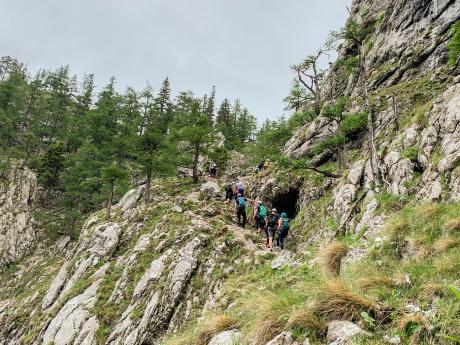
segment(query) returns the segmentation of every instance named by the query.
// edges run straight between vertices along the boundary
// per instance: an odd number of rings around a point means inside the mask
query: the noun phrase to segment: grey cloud
[[[216,85],[219,97],[239,98],[261,120],[280,116],[284,107],[282,100],[289,91],[291,76],[289,65],[298,61],[321,46],[330,31],[343,25],[347,15],[346,7],[352,0],[225,0],[72,0],[0,0],[0,37],[1,55],[11,55],[27,63],[32,71],[42,68],[52,68],[69,64],[73,72],[80,76],[86,73],[95,73],[97,83],[102,86],[112,75],[116,76],[119,87],[132,86],[138,89],[144,88],[147,80],[154,86],[158,86],[166,76],[170,77],[174,91],[191,89],[198,95],[209,91],[212,85]]]

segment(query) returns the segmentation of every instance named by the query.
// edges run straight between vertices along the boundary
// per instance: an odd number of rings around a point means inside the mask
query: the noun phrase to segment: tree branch
[[[326,171],[321,170],[314,167],[306,167],[307,170],[311,170],[315,172],[319,173],[327,177],[334,178],[340,178],[343,176],[331,173],[330,173]]]

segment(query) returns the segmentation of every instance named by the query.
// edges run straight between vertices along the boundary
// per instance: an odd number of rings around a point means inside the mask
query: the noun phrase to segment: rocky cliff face
[[[458,176],[459,114],[459,69],[447,64],[447,44],[451,36],[449,29],[460,17],[460,3],[456,1],[402,1],[354,1],[351,10],[353,19],[370,32],[363,43],[361,50],[364,60],[367,81],[366,85],[375,108],[374,120],[379,166],[384,182],[381,188],[373,188],[366,140],[362,138],[348,145],[348,169],[341,179],[331,180],[333,199],[330,204],[339,227],[346,230],[359,232],[364,226],[375,230],[384,221],[380,215],[375,215],[377,204],[376,196],[383,191],[397,196],[408,197],[415,195],[417,199],[427,201],[458,200],[459,180]],[[320,141],[330,138],[337,133],[337,123],[321,116],[313,122],[300,129],[286,145],[285,154],[292,158],[307,158],[313,162],[324,162],[323,158],[314,155],[314,149]],[[356,101],[362,95],[362,89],[358,81],[357,71],[347,73],[339,67],[334,67],[329,74],[324,92],[325,99],[345,95]],[[346,60],[357,56],[357,47],[348,42],[340,49],[339,60]],[[353,110],[360,111],[360,105],[355,102]],[[323,154],[331,156],[331,151]]]
[[[35,174],[26,167],[22,167],[20,163],[16,163],[7,169],[3,176],[0,176],[0,269],[5,266],[16,261],[29,251],[36,242],[39,236],[39,232],[33,218],[34,204],[37,193],[37,179]]]

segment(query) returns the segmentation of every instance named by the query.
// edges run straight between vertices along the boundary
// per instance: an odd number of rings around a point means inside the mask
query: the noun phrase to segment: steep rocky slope
[[[41,344],[130,344],[151,343],[165,332],[174,332],[205,306],[212,307],[224,278],[236,270],[243,270],[253,262],[252,252],[259,248],[250,240],[243,237],[243,233],[231,224],[230,210],[215,198],[221,195],[220,189],[213,181],[203,185],[202,192],[192,190],[195,186],[189,183],[174,180],[160,182],[152,188],[154,199],[151,205],[145,206],[142,201],[143,187],[128,192],[114,208],[116,213],[111,221],[106,221],[101,212],[90,217],[85,223],[77,243],[58,242],[54,248],[43,249],[19,264],[19,269],[4,273],[3,278],[10,280],[8,286],[3,286],[0,313],[1,333],[0,344],[32,343]]]

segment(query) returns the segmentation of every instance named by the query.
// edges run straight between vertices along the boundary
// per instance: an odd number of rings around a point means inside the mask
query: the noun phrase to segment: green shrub
[[[404,158],[407,158],[414,162],[416,162],[418,157],[418,148],[416,147],[409,147],[401,152],[401,156]]]
[[[340,124],[339,127],[341,131],[345,136],[349,137],[357,134],[363,130],[367,127],[367,112],[361,112],[359,113],[351,114],[344,118]]]
[[[460,56],[460,21],[458,21],[452,25],[451,31],[453,36],[452,37],[448,45],[449,53],[449,64],[454,65],[456,64]]]
[[[337,69],[344,68],[346,71],[351,73],[354,70],[359,66],[359,57],[357,56],[350,56],[352,57],[337,60],[335,66]]]
[[[345,136],[340,134],[325,140],[316,145],[313,151],[314,151],[315,154],[319,154],[329,149],[333,150],[341,145],[345,144],[348,140],[349,139]]]

